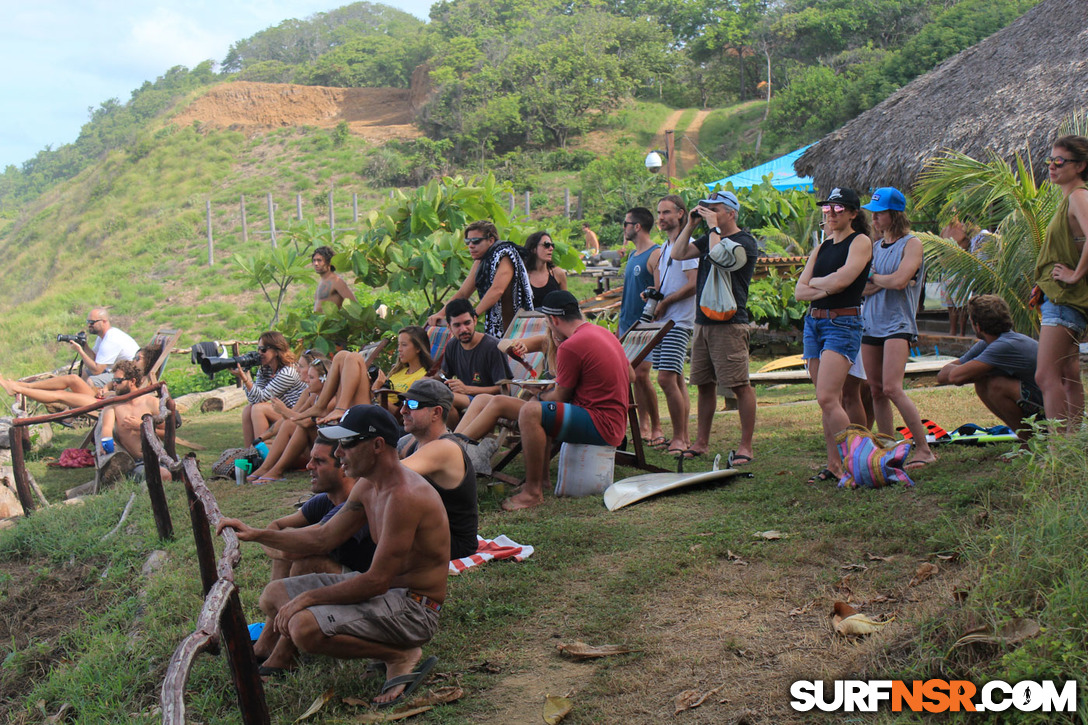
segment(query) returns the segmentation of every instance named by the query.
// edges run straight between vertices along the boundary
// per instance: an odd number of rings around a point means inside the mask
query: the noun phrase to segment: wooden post
[[[207,596],[218,577],[216,567],[214,546],[210,529],[210,523],[203,502],[196,493],[190,480],[188,472],[183,467],[183,477],[188,498],[197,556],[202,583],[203,595]]]
[[[225,644],[228,663],[242,716],[242,722],[246,725],[265,725],[271,722],[264,691],[237,587],[233,587],[225,610],[220,618],[220,626]]]
[[[577,218],[580,220],[584,219],[583,206],[583,193],[580,189],[577,196]]]
[[[514,192],[510,192],[510,202],[509,209],[511,216],[514,212],[516,203],[515,195]]]
[[[328,217],[330,230],[335,230],[334,194],[334,191],[330,189],[328,193]]]
[[[244,195],[240,195],[240,208],[242,231],[242,239],[243,243],[248,243],[248,228]]]
[[[208,252],[208,265],[212,266],[214,262],[213,255],[213,237],[210,200],[206,200],[206,228]]]
[[[277,247],[275,220],[274,213],[274,205],[271,191],[267,195],[267,202],[269,221],[270,237],[272,249]]]
[[[571,196],[569,188],[564,188],[564,214],[565,218],[570,219],[571,211]]]
[[[297,221],[301,222],[303,218],[302,205],[302,201],[301,194],[296,194],[296,217]]]
[[[672,180],[676,174],[674,139],[675,131],[671,129],[665,131],[666,150],[666,162],[667,188],[671,190],[673,186]]]
[[[389,197],[391,200],[394,199],[394,189],[391,188],[389,192]]]
[[[29,515],[36,507],[32,496],[25,464],[24,445],[29,445],[29,434],[26,426],[12,426],[9,430],[9,440],[11,444],[12,467],[16,486],[16,492],[24,511],[24,515]]]
[[[531,212],[530,196],[530,192],[526,190],[524,198],[524,208],[526,217],[529,217]]]
[[[357,193],[352,193],[353,215],[353,224],[358,224],[358,197]]]
[[[141,429],[141,441],[146,483],[157,530],[160,539],[165,540],[173,539],[173,530],[167,501],[164,493],[159,465],[158,455],[148,440],[148,434],[154,435],[154,426],[151,414],[144,414]],[[173,416],[168,416],[171,423]]]

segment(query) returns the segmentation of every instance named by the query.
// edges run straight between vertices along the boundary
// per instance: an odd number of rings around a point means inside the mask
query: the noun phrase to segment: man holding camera
[[[648,299],[645,293],[649,290],[656,303],[655,275],[661,258],[661,245],[654,244],[650,237],[654,222],[653,214],[645,207],[636,207],[627,211],[623,224],[624,241],[634,243],[634,250],[628,257],[625,269],[617,335],[621,339],[629,329],[639,322]],[[661,428],[656,394],[650,380],[651,360],[647,359],[635,369],[634,389],[635,401],[639,414],[640,436],[652,446],[659,446],[665,442]]]
[[[696,442],[683,454],[685,458],[694,458],[707,452],[719,388],[730,388],[736,396],[741,428],[741,441],[730,459],[730,465],[750,463],[753,458],[752,444],[756,414],[756,395],[749,381],[749,320],[746,307],[749,286],[759,252],[755,238],[737,225],[739,201],[731,191],[717,191],[701,201],[688,217],[687,223],[674,241],[673,260],[700,259],[697,274],[697,299],[690,381],[698,387],[697,414],[698,422]],[[707,314],[704,295],[710,275],[720,273],[712,268],[717,264],[715,251],[722,243],[728,246],[738,262],[745,256],[742,266],[730,272],[730,284],[736,310],[728,319],[714,320]],[[704,222],[709,232],[692,241],[692,232]]]

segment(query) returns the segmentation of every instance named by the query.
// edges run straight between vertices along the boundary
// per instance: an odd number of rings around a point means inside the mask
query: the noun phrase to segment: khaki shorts
[[[355,604],[317,605],[308,608],[325,636],[344,634],[402,649],[420,646],[432,639],[437,630],[438,613],[407,596],[408,589],[396,588],[375,597]],[[346,574],[329,574],[321,573],[285,578],[283,582],[288,596],[293,598],[307,591],[334,585],[358,576],[358,571]]]
[[[750,327],[745,324],[704,325],[696,323],[695,328],[691,362],[690,383],[697,386],[715,383],[720,388],[733,388],[749,385],[749,343]]]

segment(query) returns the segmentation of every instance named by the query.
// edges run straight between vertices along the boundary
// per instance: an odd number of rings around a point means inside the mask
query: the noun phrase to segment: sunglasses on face
[[[96,323],[106,321],[103,319],[87,319],[86,321],[87,325],[91,325],[96,324]]]
[[[466,237],[465,242],[466,244],[474,246],[481,243],[489,237],[480,236],[478,237]]]
[[[112,382],[113,382],[114,385],[118,385],[124,382],[125,382],[126,378],[121,377],[123,378],[113,378]]]
[[[848,208],[844,206],[839,204],[828,204],[821,207],[824,214],[831,214],[829,213],[839,214],[844,213]]]
[[[1060,156],[1055,156],[1053,157],[1048,157],[1044,159],[1044,164],[1048,166],[1052,166],[1058,170],[1068,163],[1073,161]]]
[[[397,407],[406,407],[410,410],[414,411],[420,408],[421,404],[418,400],[414,400],[401,397],[397,399],[396,403]]]
[[[546,249],[554,249],[555,245],[551,242],[543,242],[538,245]]]
[[[356,436],[354,437],[339,439],[339,446],[345,450],[353,448],[363,442],[369,440],[373,439],[361,436]]]
[[[264,346],[259,346],[257,349],[259,353],[263,353],[271,349],[271,348]]]

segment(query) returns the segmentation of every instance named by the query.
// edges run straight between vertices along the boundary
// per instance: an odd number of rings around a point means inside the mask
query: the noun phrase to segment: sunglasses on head
[[[1068,163],[1074,162],[1074,160],[1069,159],[1059,156],[1052,157],[1048,157],[1044,159],[1044,164],[1048,166],[1052,166],[1059,169]]]

